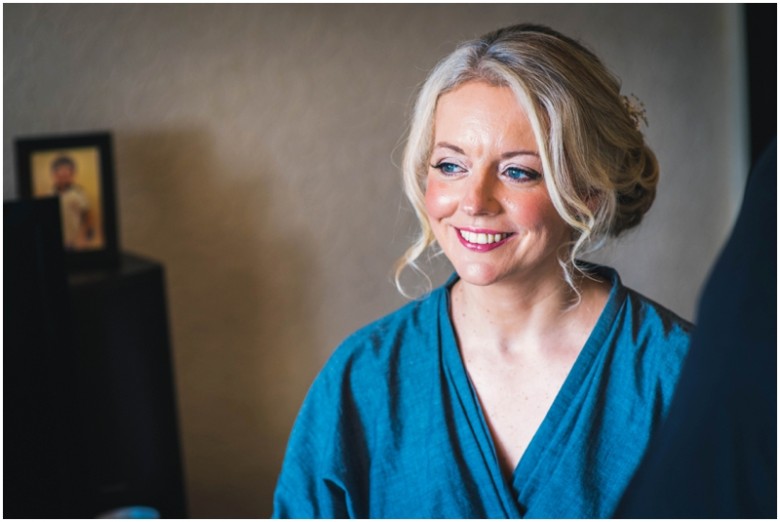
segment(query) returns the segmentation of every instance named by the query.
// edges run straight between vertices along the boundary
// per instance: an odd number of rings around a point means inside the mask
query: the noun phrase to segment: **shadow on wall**
[[[285,209],[284,191],[279,187],[280,173],[269,171],[260,151],[254,150],[250,167],[226,170],[222,163],[236,164],[236,158],[220,162],[211,134],[199,130],[174,129],[116,134],[121,219],[125,246],[163,261],[166,268],[181,433],[189,511],[194,518],[270,516],[273,491],[293,416],[303,398],[300,394],[314,377],[305,361],[315,352],[316,335],[307,321],[317,300],[312,252],[306,249],[305,231],[291,230],[291,224],[275,217],[274,209]]]

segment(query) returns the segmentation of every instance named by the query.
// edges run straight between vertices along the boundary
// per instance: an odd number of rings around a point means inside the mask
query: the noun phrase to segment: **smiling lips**
[[[473,251],[480,252],[487,252],[496,248],[504,244],[514,234],[510,233],[504,233],[490,230],[474,229],[470,230],[462,229],[456,229],[458,238],[465,247]]]

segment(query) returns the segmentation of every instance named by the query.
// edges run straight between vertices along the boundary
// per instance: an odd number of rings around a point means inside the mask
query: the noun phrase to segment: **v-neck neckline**
[[[454,273],[442,288],[444,295],[440,302],[440,315],[444,357],[449,371],[453,373],[453,381],[471,423],[474,428],[478,443],[486,454],[492,456],[488,463],[493,480],[500,489],[504,498],[505,510],[509,518],[518,518],[523,516],[528,507],[520,504],[520,498],[525,481],[539,464],[549,444],[550,437],[569,408],[606,339],[625,298],[625,291],[617,273],[612,268],[587,263],[586,269],[608,280],[611,285],[609,297],[590,334],[556,396],[517,464],[510,478],[505,477],[501,470],[494,441],[476,391],[465,367],[458,345],[451,314],[451,289],[460,278]],[[509,504],[507,496],[513,500]]]

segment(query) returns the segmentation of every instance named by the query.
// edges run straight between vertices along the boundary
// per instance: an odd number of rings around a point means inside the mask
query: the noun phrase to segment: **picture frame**
[[[66,257],[66,264],[69,270],[112,268],[118,265],[119,255],[119,242],[116,218],[112,137],[110,132],[101,131],[92,133],[30,137],[19,137],[15,141],[18,195],[23,198],[59,197],[62,222],[62,234]]]

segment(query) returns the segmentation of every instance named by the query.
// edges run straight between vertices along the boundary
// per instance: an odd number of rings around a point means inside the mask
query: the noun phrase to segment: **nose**
[[[500,205],[496,192],[497,188],[496,184],[498,180],[491,173],[486,171],[480,172],[475,171],[465,182],[463,195],[461,201],[461,210],[469,216],[492,215],[499,213]]]

